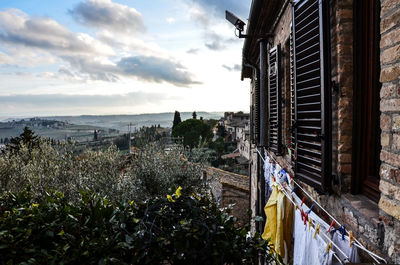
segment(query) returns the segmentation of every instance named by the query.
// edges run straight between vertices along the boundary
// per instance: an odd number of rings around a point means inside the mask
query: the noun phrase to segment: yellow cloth
[[[264,209],[267,218],[264,230],[262,237],[265,240],[270,239],[270,241],[274,246],[276,253],[280,254],[282,258],[285,258],[285,244],[287,251],[290,246],[293,221],[293,206],[290,202],[285,196],[283,192],[279,190],[277,185],[273,185],[273,190],[269,199]]]

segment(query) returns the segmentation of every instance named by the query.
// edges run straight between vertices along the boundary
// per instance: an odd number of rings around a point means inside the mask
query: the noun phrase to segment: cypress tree
[[[179,113],[179,111],[175,111],[173,123],[172,129],[173,129],[180,123],[181,123],[180,111]]]

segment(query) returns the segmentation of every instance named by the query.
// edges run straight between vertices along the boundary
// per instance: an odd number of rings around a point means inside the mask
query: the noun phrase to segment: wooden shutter
[[[280,155],[282,151],[282,119],[281,110],[282,112],[281,101],[282,93],[280,77],[281,77],[281,52],[280,45],[279,45],[269,50],[268,63],[268,75],[269,103],[268,105],[269,109],[268,113],[269,117],[268,121],[269,123],[269,149],[275,153],[275,154]]]
[[[298,0],[293,5],[293,30],[294,64],[295,126],[294,134],[297,145],[297,157],[295,165],[295,172],[297,177],[321,191],[325,191],[329,185],[327,176],[329,172],[328,149],[328,101],[329,96],[327,83],[328,77],[327,67],[328,63],[325,52],[327,52],[326,31],[324,28],[325,8],[322,0]]]
[[[254,81],[254,113],[253,111],[254,119],[254,135],[253,133],[255,144],[257,145],[259,144],[260,134],[260,84],[259,80],[260,76],[259,75],[259,71],[255,71],[254,76],[253,83]]]
[[[290,134],[290,142],[291,158],[292,164],[293,164],[296,158],[295,154],[295,145],[296,143],[294,130],[295,130],[296,123],[295,114],[295,96],[294,75],[294,49],[293,36],[292,23],[291,25],[290,38],[289,42],[290,58]]]

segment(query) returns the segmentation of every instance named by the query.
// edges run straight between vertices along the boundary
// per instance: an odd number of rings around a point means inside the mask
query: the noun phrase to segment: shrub
[[[88,151],[79,155],[74,155],[74,147],[68,144],[60,145],[53,147],[45,141],[41,141],[38,148],[30,148],[22,143],[18,151],[4,155],[0,155],[0,194],[7,191],[18,192],[23,191],[28,185],[36,198],[43,197],[46,191],[55,189],[63,191],[66,197],[71,200],[80,200],[80,190],[90,190],[108,198],[113,201],[134,200],[144,200],[153,196],[163,195],[171,188],[176,188],[180,185],[187,187],[192,192],[204,192],[205,184],[200,179],[203,165],[190,163],[183,159],[179,150],[175,149],[167,153],[152,145],[147,146],[142,148],[135,157],[123,155],[113,145],[105,151]]]
[[[222,211],[213,203],[206,198],[185,194],[179,196],[179,192],[167,197],[156,197],[143,202],[113,203],[93,193],[82,193],[82,201],[72,204],[62,193],[54,192],[47,194],[40,200],[36,200],[30,191],[24,191],[17,194],[7,193],[0,198],[0,264],[15,264],[23,262],[33,264],[257,264],[258,252],[265,253],[271,250],[268,242],[261,239],[259,233],[254,237],[247,237],[248,227],[240,228],[236,226],[236,218],[231,216],[229,210]],[[273,262],[274,256],[270,253],[267,257],[267,262]]]

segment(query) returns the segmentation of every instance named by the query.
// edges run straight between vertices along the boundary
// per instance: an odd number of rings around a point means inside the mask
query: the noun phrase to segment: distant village
[[[66,121],[44,119],[36,117],[33,118],[0,122],[0,151],[5,150],[12,137],[16,137],[22,132],[23,128],[27,127],[43,138],[47,139],[53,143],[59,143],[65,141],[74,142],[81,152],[87,149],[96,150],[107,148],[112,144],[116,145],[120,150],[130,153],[134,153],[136,148],[141,145],[151,142],[158,141],[165,143],[171,142],[172,134],[172,129],[163,127],[156,125],[132,129],[132,133],[126,133],[113,129],[99,127],[86,125],[76,125]],[[206,120],[201,117],[199,119],[211,125],[213,134],[212,142],[223,140],[224,147],[222,151],[216,152],[214,160],[210,160],[215,167],[232,172],[248,175],[248,168],[250,144],[249,139],[250,114],[241,112],[225,112],[223,117],[218,120],[211,119]],[[215,149],[216,144],[210,144],[209,148]]]

